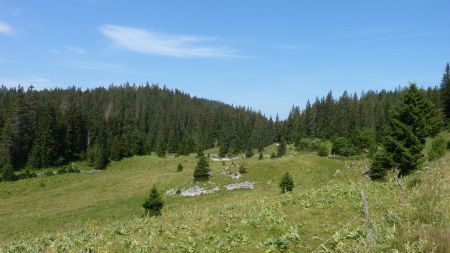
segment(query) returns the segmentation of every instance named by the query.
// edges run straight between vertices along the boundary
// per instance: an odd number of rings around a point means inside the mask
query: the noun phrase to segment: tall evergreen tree
[[[434,134],[439,128],[441,114],[433,106],[429,101],[423,92],[418,89],[415,84],[411,84],[402,98],[399,104],[395,107],[391,113],[386,137],[384,141],[385,148],[394,168],[399,170],[400,175],[404,175],[418,168],[423,161],[423,156],[422,152],[425,142],[425,138]]]
[[[286,153],[286,141],[284,137],[285,136],[282,136],[280,142],[278,146],[278,151],[277,156],[280,157],[284,156]]]
[[[441,98],[443,105],[444,113],[447,119],[449,119],[450,117],[450,67],[449,63],[447,63],[441,82]]]
[[[40,115],[39,120],[39,124],[29,159],[29,165],[36,168],[39,168],[56,165],[59,157],[60,157],[58,143],[58,138],[57,138],[59,129],[57,128],[56,115],[55,111],[52,104],[47,104],[43,109]]]

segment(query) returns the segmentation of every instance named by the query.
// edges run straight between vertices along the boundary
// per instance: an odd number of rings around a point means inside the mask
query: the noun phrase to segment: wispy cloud
[[[7,87],[16,87],[20,85],[26,87],[33,85],[36,89],[42,89],[49,88],[50,86],[51,81],[47,78],[41,77],[30,77],[16,78],[12,78],[0,77],[0,85],[3,85]]]
[[[206,46],[201,44],[208,41],[216,40],[217,38],[211,37],[162,34],[147,30],[129,27],[110,25],[105,25],[100,28],[101,33],[113,41],[114,44],[120,47],[130,50],[143,53],[161,55],[174,57],[195,58],[206,58],[229,57],[240,57],[235,50],[226,47]]]
[[[67,46],[66,49],[67,50],[74,53],[79,54],[85,54],[86,52],[87,51],[83,48],[76,46]]]
[[[11,35],[15,33],[15,29],[12,27],[7,23],[0,21],[0,34],[9,35]]]

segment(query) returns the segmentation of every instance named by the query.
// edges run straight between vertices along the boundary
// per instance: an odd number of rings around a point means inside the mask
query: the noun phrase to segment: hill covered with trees
[[[333,152],[350,155],[370,147],[360,142],[382,142],[390,111],[399,101],[404,89],[373,91],[362,92],[359,96],[345,92],[337,99],[330,92],[322,98],[316,98],[313,103],[308,102],[303,110],[297,106],[293,106],[286,120],[273,119],[245,107],[234,107],[220,102],[194,97],[180,91],[148,84],[137,86],[128,84],[85,90],[75,88],[42,90],[0,87],[0,166],[12,165],[15,170],[26,167],[37,168],[60,165],[77,160],[86,160],[99,169],[104,169],[110,160],[120,160],[125,157],[155,153],[162,157],[168,153],[182,155],[220,146],[220,155],[236,154],[242,151],[262,148],[274,142],[294,143],[300,149],[304,138],[319,138],[333,141]],[[449,66],[447,65],[442,80],[441,86],[420,90],[436,107],[441,108],[445,115],[449,117],[450,91]]]

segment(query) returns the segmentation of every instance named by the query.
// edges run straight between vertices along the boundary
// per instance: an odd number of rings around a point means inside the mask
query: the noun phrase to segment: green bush
[[[317,148],[317,154],[320,156],[325,157],[329,155],[331,151],[331,143],[330,143],[326,141],[321,141],[323,142],[320,142]]]
[[[296,149],[300,151],[304,151],[313,152],[317,151],[319,147],[322,142],[322,140],[318,138],[300,138],[299,140],[298,138],[295,144]]]
[[[446,151],[446,142],[444,138],[440,135],[439,135],[433,139],[427,153],[427,157],[429,161],[431,161],[435,160],[444,156]]]
[[[358,154],[358,149],[346,138],[342,137],[338,137],[333,141],[333,145],[332,152],[337,155],[343,156],[347,156],[346,157]]]
[[[239,167],[239,173],[242,174],[248,173],[247,172],[247,168],[243,165]]]
[[[183,165],[182,164],[178,164],[177,168],[177,172],[179,172],[183,171]]]

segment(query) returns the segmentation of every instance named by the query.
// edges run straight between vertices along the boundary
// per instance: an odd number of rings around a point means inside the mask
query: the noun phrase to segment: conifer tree
[[[373,180],[377,180],[384,179],[387,174],[388,170],[389,169],[391,165],[389,159],[384,151],[380,151],[375,154],[375,155],[372,161],[371,167],[370,168],[369,175]]]
[[[262,152],[260,152],[259,155],[258,159],[261,160],[263,160],[264,157]]]
[[[277,156],[280,157],[284,156],[286,153],[286,141],[284,137],[285,136],[282,136],[280,142],[278,146],[278,151]]]
[[[385,149],[394,168],[398,169],[400,175],[405,175],[419,167],[423,161],[423,156],[422,152],[425,142],[425,138],[434,134],[438,131],[441,117],[439,111],[435,109],[423,92],[418,89],[415,84],[411,84],[402,97],[400,104],[396,106],[390,115],[390,119],[384,144]]]
[[[102,143],[97,143],[95,149],[95,155],[94,159],[95,165],[95,169],[100,170],[105,170],[109,162],[108,155],[105,149],[104,145],[100,144]]]
[[[200,156],[198,160],[198,162],[193,174],[194,178],[194,181],[206,181],[208,180],[210,176],[209,172],[210,172],[209,164],[205,156]]]
[[[39,124],[29,159],[29,165],[35,168],[39,168],[51,166],[55,165],[59,157],[58,150],[58,143],[57,136],[58,132],[55,112],[51,104],[48,104],[43,110],[39,118]]]
[[[287,191],[291,192],[293,190],[294,184],[294,183],[290,174],[288,173],[290,172],[286,172],[283,176],[280,182],[279,188],[280,187],[282,193],[289,192]]]
[[[3,129],[1,133],[0,134],[0,168],[3,166],[7,164],[11,164],[12,163],[12,159],[11,154],[12,144],[11,135],[13,130],[12,129],[11,123],[8,119],[3,127]]]
[[[157,216],[161,215],[161,211],[164,205],[164,203],[156,187],[157,186],[153,186],[148,197],[145,202],[144,201],[143,207],[145,210],[147,215],[153,216]]]
[[[14,170],[12,166],[9,164],[5,164],[7,165],[4,165],[1,172],[2,172],[1,177],[1,181],[13,181],[17,180],[17,176],[14,174]]]
[[[158,156],[161,157],[165,157],[167,151],[167,147],[166,142],[162,134],[159,136],[158,137],[157,149],[156,151]]]
[[[253,156],[254,154],[252,149],[251,148],[247,148],[245,153],[245,157],[248,158],[254,157]]]
[[[183,171],[183,166],[180,162],[180,164],[178,164],[177,168],[177,172],[179,172]]]
[[[117,136],[115,136],[112,142],[111,147],[111,154],[110,156],[112,161],[118,161],[122,159],[122,152],[121,154],[122,147],[120,142],[120,138]]]
[[[450,117],[450,67],[449,63],[447,63],[441,82],[441,98],[443,105],[444,113],[447,119],[449,119]]]

